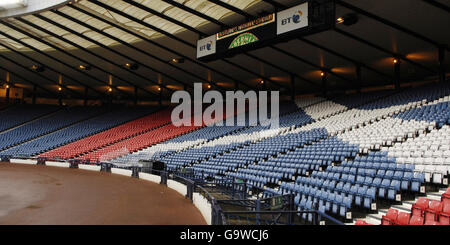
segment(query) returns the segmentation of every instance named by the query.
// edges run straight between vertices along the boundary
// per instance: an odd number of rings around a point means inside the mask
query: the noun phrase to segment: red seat
[[[423,217],[419,216],[412,216],[412,218],[410,220],[409,225],[424,225],[424,221]]]
[[[436,221],[431,220],[427,220],[425,223],[425,225],[440,225],[440,223]]]
[[[430,204],[429,208],[425,210],[425,220],[428,221],[438,221],[438,216],[440,212],[441,212],[443,207],[443,203],[439,201],[433,200]]]
[[[420,197],[417,201],[416,204],[413,205],[411,210],[412,214],[412,216],[422,216],[424,215],[424,211],[429,208],[429,199],[424,197]]]
[[[397,219],[395,223],[395,224],[400,225],[409,225],[410,217],[410,213],[402,212],[400,212],[397,217]]]
[[[397,219],[398,213],[398,211],[399,210],[390,208],[387,213],[386,216],[382,216],[382,225],[390,225],[394,224]]]
[[[441,201],[445,204],[449,204],[450,206],[450,186],[446,191],[441,197]]]
[[[448,203],[443,203],[443,208],[441,213],[439,214],[438,218],[439,222],[443,225],[450,225],[450,202],[446,202]]]
[[[361,220],[357,220],[355,223],[355,225],[367,225],[367,223],[365,221]]]

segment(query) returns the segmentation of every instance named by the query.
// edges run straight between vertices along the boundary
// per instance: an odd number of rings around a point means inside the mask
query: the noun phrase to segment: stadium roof
[[[355,0],[336,0],[336,17],[355,12],[360,20],[354,25],[349,26],[338,24],[335,29],[212,62],[204,63],[196,60],[196,41],[200,38],[265,14],[275,12],[303,2],[298,0],[130,0],[117,1],[96,0],[81,0],[53,9],[26,15],[4,18],[0,22],[0,72],[10,71],[18,86],[30,89],[34,83],[52,90],[57,90],[60,80],[70,96],[79,96],[87,86],[89,95],[105,94],[109,86],[114,87],[114,95],[123,98],[132,97],[136,88],[140,97],[154,98],[161,90],[165,98],[175,90],[192,87],[193,82],[211,83],[213,88],[224,90],[233,88],[236,81],[242,90],[259,88],[261,80],[268,81],[264,84],[270,89],[278,89],[285,93],[290,93],[290,80],[295,78],[295,85],[298,93],[320,92],[322,83],[321,71],[326,71],[328,87],[333,90],[357,88],[358,84],[357,67],[361,68],[362,83],[363,87],[390,85],[394,79],[393,59],[397,58],[401,63],[401,75],[403,80],[417,80],[429,77],[437,77],[439,49],[448,54],[448,43],[450,39],[450,1],[424,0],[420,1],[398,0],[359,1]],[[29,69],[32,65],[41,65],[47,68],[40,74]],[[139,64],[139,70],[131,70],[123,64]],[[444,64],[449,67],[449,59],[446,55]],[[92,68],[83,71],[80,66]]]

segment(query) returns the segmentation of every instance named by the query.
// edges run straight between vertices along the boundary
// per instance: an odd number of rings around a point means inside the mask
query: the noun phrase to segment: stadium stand
[[[62,159],[70,159],[96,150],[109,145],[137,136],[155,129],[169,123],[171,110],[170,109],[166,109],[147,116],[124,124],[94,135],[88,137],[81,140],[77,141],[41,155],[43,157],[58,157]]]
[[[364,95],[346,96],[345,100],[323,101],[316,104],[309,103],[302,109],[281,118],[281,130],[273,132],[260,126],[252,127],[209,141],[208,143],[167,155],[157,153],[160,148],[156,149],[149,155],[138,153],[131,157],[124,157],[116,160],[126,162],[153,156],[167,163],[170,169],[178,169],[184,167],[192,167],[201,178],[220,176],[227,176],[245,180],[250,185],[264,190],[263,196],[290,193],[296,194],[295,200],[299,210],[311,209],[314,203],[318,203],[318,209],[344,219],[352,219],[352,212],[357,208],[369,211],[375,209],[380,201],[397,201],[402,199],[402,193],[409,192],[419,194],[423,185],[430,180],[419,167],[392,156],[393,148],[411,139],[419,139],[425,136],[434,137],[433,132],[446,133],[449,114],[445,108],[448,100],[449,86],[431,86],[409,89],[400,93],[386,92],[371,93]],[[442,176],[447,175],[449,166],[443,166]],[[433,176],[439,172],[433,171]]]
[[[4,131],[31,121],[59,110],[59,107],[55,106],[43,105],[37,105],[33,106],[25,105],[17,105],[7,108],[6,110],[0,111],[0,118],[4,119],[0,121],[0,132],[4,132]]]
[[[0,152],[0,155],[5,155],[34,156],[62,146],[109,129],[146,115],[154,111],[154,108],[140,108],[132,109],[124,107],[120,107],[118,108],[114,108],[110,111],[103,114],[75,124],[43,136],[36,139],[9,149],[6,151]],[[43,157],[52,158],[60,158],[56,155],[48,154],[50,155],[42,155]]]

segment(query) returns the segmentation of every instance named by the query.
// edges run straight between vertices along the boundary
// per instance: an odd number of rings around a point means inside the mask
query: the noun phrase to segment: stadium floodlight
[[[27,6],[27,0],[1,0],[0,3],[0,9],[11,9],[16,8],[23,7]]]

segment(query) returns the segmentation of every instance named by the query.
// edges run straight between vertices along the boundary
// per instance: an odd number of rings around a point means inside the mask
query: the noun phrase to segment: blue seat
[[[361,186],[363,187],[359,187],[358,190],[357,194],[355,196],[355,205],[360,206],[362,206],[362,201],[367,191],[368,187],[366,186]]]
[[[340,205],[343,203],[343,197],[344,196],[336,194],[338,195],[335,195],[335,200],[333,201],[332,208],[332,213],[334,214],[338,214]]]
[[[331,210],[333,202],[334,202],[336,194],[334,193],[329,193],[327,199],[325,206],[326,207],[326,211],[329,212]]]
[[[420,187],[425,181],[425,174],[423,173],[415,173],[413,178],[411,182],[411,191],[415,192],[419,192],[420,191]]]
[[[351,198],[347,197],[344,197],[342,203],[340,207],[340,213],[339,213],[341,217],[345,217],[346,219],[346,216],[347,212],[351,210],[352,202]]]
[[[379,169],[376,175],[376,177],[380,178],[384,178],[385,174],[386,171],[384,169],[380,169],[380,171]]]
[[[374,187],[372,187],[368,189],[365,196],[364,197],[364,208],[371,209],[371,205],[376,199],[376,190],[378,190]]]
[[[391,181],[389,180],[391,179],[383,179],[382,183],[379,188],[379,195],[377,195],[381,198],[385,198],[386,196],[387,190],[389,189]]]
[[[391,183],[391,184],[388,191],[388,199],[391,200],[395,200],[396,194],[400,191],[401,187],[401,183],[400,180],[393,180]]]
[[[401,189],[404,190],[408,190],[410,186],[410,184],[414,176],[413,172],[405,172],[403,178],[402,182],[401,183]]]

